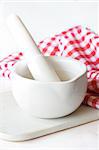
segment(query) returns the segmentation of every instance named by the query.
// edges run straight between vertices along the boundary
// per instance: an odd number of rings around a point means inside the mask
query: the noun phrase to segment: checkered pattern
[[[86,64],[87,68],[88,88],[88,93],[87,93],[83,102],[83,103],[95,108],[99,108],[99,36],[88,28],[84,28],[80,26],[76,26],[76,27],[71,28],[58,34],[53,37],[44,39],[44,40],[40,42],[38,46],[43,54],[43,55],[48,56],[58,56],[71,57],[75,59],[79,60],[85,64]],[[14,64],[18,61],[23,58],[23,54],[20,52],[18,53],[16,53],[12,54],[0,61],[0,77],[4,77],[9,78],[12,76],[10,76],[13,69]]]

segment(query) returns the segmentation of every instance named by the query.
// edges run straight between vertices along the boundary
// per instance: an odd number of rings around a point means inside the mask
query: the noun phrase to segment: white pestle
[[[8,17],[6,22],[8,27],[12,34],[13,38],[14,38],[21,49],[22,52],[23,50],[25,61],[26,59],[26,62],[31,73],[34,78],[35,79],[41,81],[60,81],[60,80],[57,74],[52,66],[50,65],[49,64],[42,55],[35,42],[27,29],[20,18],[16,15],[12,14],[9,16]]]

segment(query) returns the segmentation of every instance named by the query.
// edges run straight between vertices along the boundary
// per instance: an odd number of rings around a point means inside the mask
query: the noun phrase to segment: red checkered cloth
[[[88,91],[83,102],[83,103],[92,107],[97,108],[99,109],[99,36],[88,28],[84,28],[81,26],[78,26],[71,28],[58,34],[53,37],[44,39],[44,40],[39,43],[38,46],[43,54],[43,55],[48,56],[58,56],[71,57],[75,59],[79,60],[84,63],[87,67],[88,88]],[[14,66],[16,62],[17,62],[24,57],[23,56],[22,52],[20,52],[12,54],[5,58],[0,61],[0,77],[10,78],[10,75],[13,71]]]

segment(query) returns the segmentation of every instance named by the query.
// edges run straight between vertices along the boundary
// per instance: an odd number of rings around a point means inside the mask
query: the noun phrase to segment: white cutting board
[[[52,133],[62,130],[77,126],[83,124],[99,119],[99,111],[93,108],[88,107],[86,106],[82,106],[76,111],[70,115],[67,116],[62,118],[56,119],[41,119],[30,116],[29,116],[18,107],[14,98],[12,95],[11,91],[7,91],[9,92],[0,92],[0,138],[3,139],[11,141],[23,141],[35,138]]]

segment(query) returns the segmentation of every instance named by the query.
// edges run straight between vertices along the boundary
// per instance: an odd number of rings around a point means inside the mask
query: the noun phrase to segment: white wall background
[[[73,0],[62,2],[64,1],[57,1],[59,0],[53,2],[52,0],[50,2],[47,0],[46,2],[42,1],[43,2],[38,1],[31,0],[33,1],[25,1],[27,0],[21,1],[17,0],[17,2],[13,0],[14,1],[10,1],[6,0],[7,1],[1,1],[0,6],[0,53],[0,57],[2,57],[6,55],[11,52],[16,51],[18,47],[17,47],[15,42],[12,38],[7,28],[6,29],[5,18],[11,13],[15,13],[17,14],[21,17],[33,36],[36,42],[37,42],[41,40],[46,37],[53,35],[53,34],[61,32],[61,31],[73,26],[78,25],[86,26],[97,32],[99,31],[98,18],[98,0],[96,1],[89,0],[85,1],[86,0],[81,1],[77,0]]]

